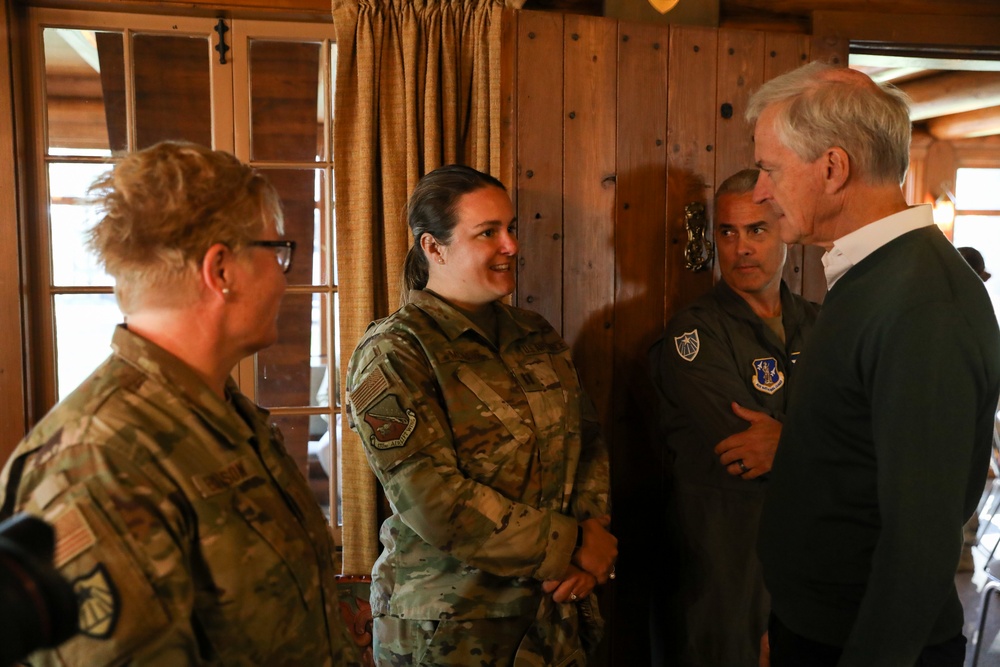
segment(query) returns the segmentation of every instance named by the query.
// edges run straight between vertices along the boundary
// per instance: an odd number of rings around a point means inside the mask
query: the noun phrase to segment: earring
[[[224,287],[221,291],[224,297],[228,297],[230,293],[230,289],[228,287]]]
[[[440,264],[444,264],[445,262],[445,261],[443,257],[439,257],[436,261]]]

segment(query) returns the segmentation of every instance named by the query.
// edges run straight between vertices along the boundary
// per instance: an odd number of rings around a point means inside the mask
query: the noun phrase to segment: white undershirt
[[[822,259],[828,290],[850,269],[856,265],[877,249],[904,234],[923,227],[934,225],[931,204],[919,204],[866,225],[836,240],[830,250],[823,254]]]

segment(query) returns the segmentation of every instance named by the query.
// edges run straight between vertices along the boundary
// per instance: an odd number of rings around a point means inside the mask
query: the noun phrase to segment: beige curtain
[[[405,217],[405,200],[421,175],[443,164],[459,162],[499,176],[500,54],[501,14],[505,0],[332,0],[337,43],[334,141],[337,248],[339,275],[341,388],[351,352],[371,321],[386,316],[398,307],[402,265],[410,240]],[[367,574],[378,554],[376,506],[377,482],[366,463],[360,441],[347,426],[344,415],[342,456],[344,573]],[[508,5],[519,6],[524,0],[506,0]]]

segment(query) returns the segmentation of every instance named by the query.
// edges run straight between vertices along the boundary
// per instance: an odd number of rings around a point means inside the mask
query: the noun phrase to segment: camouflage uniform
[[[413,621],[472,621],[473,628],[480,619],[507,619],[525,626],[524,619],[535,619],[518,652],[518,661],[552,665],[575,653],[581,665],[574,605],[557,605],[540,592],[541,581],[563,575],[575,548],[578,521],[609,513],[609,474],[607,456],[591,403],[582,390],[567,345],[540,315],[496,303],[498,347],[461,313],[428,291],[413,291],[410,304],[370,328],[351,357],[347,380],[351,426],[363,440],[368,461],[384,488],[394,513],[380,528],[384,551],[374,566],[371,598],[373,615]],[[506,665],[514,655],[491,655],[490,637],[470,635],[454,653],[470,652],[465,664],[478,664],[484,654]]]
[[[355,648],[342,626],[336,595],[333,544],[324,518],[266,413],[238,392],[231,380],[226,388],[230,405],[216,396],[185,364],[120,325],[113,337],[114,354],[41,422],[17,448],[0,477],[5,499],[4,513],[17,509],[42,516],[57,528],[56,566],[75,586],[81,605],[81,633],[55,650],[34,653],[30,663],[38,665],[315,665],[361,664]]]

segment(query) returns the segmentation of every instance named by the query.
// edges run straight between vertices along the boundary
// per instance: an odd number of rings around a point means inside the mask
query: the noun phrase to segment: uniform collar
[[[269,413],[255,405],[240,393],[232,378],[227,378],[225,390],[228,402],[219,398],[186,363],[150,341],[128,330],[126,324],[117,325],[113,335],[111,346],[117,357],[160,384],[169,387],[210,427],[221,434],[229,447],[233,442],[246,441],[255,435],[248,423],[259,422],[266,423],[266,417]],[[238,418],[235,408],[242,414],[243,418]]]
[[[489,343],[489,337],[483,332],[460,311],[432,292],[424,290],[410,290],[409,295],[409,303],[418,308],[434,320],[449,340],[453,341],[467,332],[472,332]],[[513,314],[513,309],[499,301],[495,301],[492,305],[497,312],[499,345],[501,349],[505,348],[511,343],[528,335],[532,330],[521,323]]]
[[[753,325],[767,328],[765,323],[753,310],[747,301],[737,293],[725,281],[721,280],[715,285],[715,292],[719,301],[724,309],[732,316],[748,322]],[[780,284],[780,297],[782,310],[781,317],[786,330],[786,340],[790,340],[803,316],[802,304],[795,297],[783,279]]]

